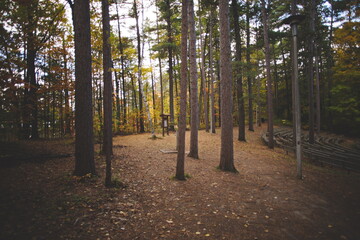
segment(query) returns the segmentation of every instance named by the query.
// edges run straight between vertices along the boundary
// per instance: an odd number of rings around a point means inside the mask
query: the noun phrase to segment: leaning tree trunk
[[[272,149],[273,147],[274,149],[273,128],[273,102],[272,83],[270,67],[270,49],[268,33],[268,20],[266,12],[265,1],[266,0],[261,0],[262,8],[263,28],[264,34],[265,52],[267,83],[267,99],[268,121],[268,147]]]
[[[221,147],[220,162],[219,166],[220,170],[236,172],[234,164],[233,143],[233,138],[232,105],[233,105],[232,98],[232,76],[231,59],[230,36],[229,9],[228,0],[219,0],[220,33],[220,70],[221,92]]]
[[[185,141],[186,119],[186,112],[187,90],[187,45],[188,23],[188,13],[187,15],[188,7],[188,0],[182,0],[182,21],[181,34],[182,32],[181,39],[181,68],[180,91],[180,111],[177,140],[177,150],[178,148],[176,171],[176,178],[180,180],[185,180],[184,166],[185,156]]]

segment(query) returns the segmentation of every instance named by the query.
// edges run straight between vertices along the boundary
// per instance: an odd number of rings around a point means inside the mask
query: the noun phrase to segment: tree
[[[335,60],[335,66],[333,67],[334,75],[334,85],[332,89],[333,102],[333,106],[329,109],[332,113],[334,117],[333,123],[335,132],[340,132],[355,136],[360,135],[360,91],[359,93],[360,86],[359,75],[360,77],[359,62],[360,28],[360,23],[355,21],[353,22],[346,22],[338,29],[334,33],[334,42],[336,45]]]
[[[313,67],[314,49],[315,19],[315,10],[316,12],[315,0],[309,0],[307,6],[308,4],[309,18],[308,17],[309,34],[307,40],[308,55],[307,68],[307,76],[309,92],[308,100],[309,108],[309,143],[313,144],[315,142],[314,135],[314,116],[315,118],[314,111],[314,71]]]
[[[111,54],[110,31],[109,3],[108,0],[102,0],[102,14],[103,36],[103,67],[104,95],[104,131],[103,138],[104,136],[103,146],[103,150],[105,154],[106,158],[106,172],[105,185],[110,187],[111,183],[111,165],[112,145],[113,147],[112,138],[112,74],[111,70],[112,66]]]
[[[236,169],[234,165],[233,144],[233,133],[232,110],[232,94],[231,60],[230,37],[229,14],[229,6],[227,0],[219,0],[219,7],[220,29],[220,70],[221,92],[221,144],[220,163],[219,167],[221,170],[228,171],[236,172]]]
[[[248,117],[249,123],[248,121],[249,126],[248,130],[250,131],[254,131],[253,120],[253,103],[252,84],[252,75],[251,70],[252,72],[252,66],[250,58],[250,54],[251,50],[250,45],[250,5],[249,0],[246,0],[246,54],[247,72],[248,92]]]
[[[141,63],[142,59],[141,52],[141,40],[139,24],[139,20],[137,6],[137,0],[134,0],[133,7],[134,15],[136,22],[137,41],[137,45],[138,65],[138,78],[139,96],[139,100],[140,120],[140,131],[141,133],[145,132],[144,126],[143,107],[143,103],[142,84],[141,73],[141,69],[140,69],[142,64]]]
[[[185,158],[185,141],[186,119],[186,115],[187,87],[187,46],[188,24],[188,0],[182,0],[182,11],[181,44],[181,68],[180,91],[180,112],[178,128],[177,143],[178,151],[177,155],[176,176],[177,180],[185,180],[184,166]]]
[[[90,15],[89,0],[75,0],[74,5],[75,57],[75,126],[76,130],[75,141],[75,166],[74,175],[81,176],[88,174],[95,174],[94,152],[93,139],[93,125],[92,102],[92,86],[91,82],[92,78],[91,63]]]
[[[240,36],[239,15],[239,8],[237,0],[232,0],[232,4],[234,27],[234,35],[236,47],[235,57],[236,63],[235,67],[236,65],[235,73],[237,85],[237,90],[238,112],[238,123],[239,127],[238,138],[239,141],[246,141],[245,136],[245,113],[244,106],[243,85],[242,81],[241,50],[241,40]]]
[[[167,26],[167,30],[168,50],[168,63],[169,67],[168,71],[169,75],[169,89],[170,115],[170,126],[169,126],[171,131],[174,131],[174,92],[173,88],[174,84],[173,73],[173,31],[172,27],[171,14],[172,14],[170,0],[165,0],[166,10],[167,8],[165,15],[165,19]]]
[[[189,32],[190,40],[189,45],[190,65],[190,69],[191,91],[191,130],[190,147],[190,151],[188,155],[190,157],[198,159],[198,101],[198,88],[197,84],[198,78],[197,72],[196,55],[196,37],[195,26],[194,5],[193,0],[189,0]]]
[[[58,30],[56,27],[63,18],[64,14],[64,6],[54,2],[34,0],[35,1],[20,1],[20,7],[25,13],[24,25],[26,40],[26,83],[24,99],[24,128],[23,130],[25,139],[31,136],[32,140],[39,138],[38,125],[38,91],[39,85],[36,76],[36,64],[35,64],[38,53],[44,45]],[[30,124],[31,126],[31,133],[30,130]],[[43,5],[44,7],[39,7]]]
[[[268,19],[266,11],[265,0],[261,0],[262,8],[263,31],[264,39],[266,70],[266,74],[267,80],[266,84],[267,88],[267,99],[268,121],[268,147],[272,149],[273,147],[274,149],[274,141],[273,134],[274,136],[273,127],[273,102],[272,83],[270,65],[270,49],[268,33]]]
[[[212,6],[210,17],[210,26],[209,45],[209,64],[210,84],[210,96],[211,104],[210,108],[211,124],[211,133],[215,133],[216,132],[215,127],[215,95],[214,84],[215,80],[213,68],[213,40],[214,36],[213,35],[214,21],[215,16],[214,15],[214,11]]]

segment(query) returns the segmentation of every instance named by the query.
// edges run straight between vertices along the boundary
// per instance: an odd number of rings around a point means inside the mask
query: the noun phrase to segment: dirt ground
[[[306,161],[303,166],[304,180],[296,179],[296,167],[293,155],[288,155],[281,149],[269,150],[260,140],[261,128],[256,128],[254,132],[247,132],[247,142],[236,142],[237,129],[234,128],[234,158],[238,174],[218,171],[220,148],[220,129],[214,134],[199,131],[199,159],[185,158],[185,172],[191,176],[187,181],[178,181],[173,179],[176,163],[176,154],[163,154],[160,149],[175,150],[175,134],[154,140],[147,134],[114,137],[113,175],[120,185],[116,188],[108,189],[104,187],[105,160],[97,154],[96,161],[99,177],[76,178],[71,175],[74,165],[74,156],[55,157],[45,158],[57,154],[73,153],[74,146],[73,140],[39,141],[16,151],[36,153],[48,152],[53,155],[31,155],[19,162],[2,164],[0,170],[0,239],[242,239],[246,240],[263,239],[327,239],[343,239],[356,240],[360,239],[360,175],[333,168],[317,166]],[[187,132],[186,138],[188,151],[190,132]]]

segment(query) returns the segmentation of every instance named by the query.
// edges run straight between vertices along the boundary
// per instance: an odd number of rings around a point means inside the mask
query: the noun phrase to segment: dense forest
[[[298,23],[298,70],[302,129],[309,129],[311,136],[322,130],[355,136],[360,134],[360,74],[359,69],[360,15],[358,1],[343,0],[279,1],[232,0],[229,4],[229,17],[230,53],[228,66],[221,66],[222,50],[220,14],[217,1],[202,1],[191,3],[184,16],[188,15],[188,37],[183,40],[181,3],[175,0],[153,1],[90,1],[88,15],[90,36],[84,40],[87,44],[80,43],[79,48],[89,48],[89,55],[76,55],[77,32],[87,28],[82,19],[81,1],[25,0],[12,1],[1,0],[0,14],[1,22],[0,62],[1,86],[0,135],[3,140],[51,138],[59,138],[75,134],[75,115],[85,115],[77,122],[93,128],[95,140],[111,146],[106,140],[106,135],[151,132],[160,129],[161,123],[160,113],[170,114],[170,131],[178,125],[182,96],[181,77],[185,76],[188,80],[186,84],[188,98],[184,102],[187,115],[185,124],[214,133],[216,127],[221,126],[222,101],[233,102],[230,119],[239,128],[239,141],[246,141],[246,129],[253,131],[254,125],[266,121],[275,124],[292,124],[293,115],[292,50],[291,29],[283,20],[292,15],[302,16],[302,21]],[[88,101],[90,112],[75,114],[76,102]],[[186,58],[182,57],[181,41],[188,41]],[[231,83],[222,85],[222,78],[230,71]],[[188,60],[187,73],[182,75],[182,63]],[[102,131],[107,124],[112,126],[110,131]],[[76,65],[86,76],[76,73]],[[229,90],[222,95],[222,89],[231,86]],[[196,155],[196,145],[191,154]],[[85,37],[79,33],[78,38]]]

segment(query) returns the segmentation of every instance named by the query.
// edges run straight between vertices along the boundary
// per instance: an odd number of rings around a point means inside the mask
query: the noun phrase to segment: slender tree
[[[246,141],[245,136],[245,111],[244,107],[243,86],[242,80],[241,51],[242,51],[241,46],[240,28],[239,23],[239,8],[237,0],[232,0],[232,9],[234,29],[235,46],[236,50],[235,54],[236,66],[235,72],[237,87],[237,91],[238,113],[238,123],[239,127],[238,138],[239,141]]]
[[[105,154],[106,158],[106,172],[105,185],[110,187],[111,183],[111,168],[112,142],[112,74],[111,69],[112,65],[111,58],[110,28],[109,5],[109,0],[102,0],[102,14],[103,36],[103,67],[104,95],[104,131],[103,138],[104,136],[103,146],[103,150]]]
[[[167,9],[165,17],[166,25],[167,29],[168,51],[168,63],[169,67],[168,71],[169,75],[169,95],[170,115],[170,123],[169,127],[171,131],[174,131],[174,118],[175,120],[174,113],[174,89],[173,64],[173,31],[172,27],[171,14],[172,14],[170,0],[165,0],[166,7]]]
[[[184,166],[185,158],[185,141],[186,119],[186,112],[187,90],[187,46],[188,24],[188,0],[182,0],[182,21],[181,34],[182,32],[181,39],[181,71],[180,92],[181,96],[180,101],[180,111],[178,132],[177,139],[177,150],[178,148],[176,171],[176,178],[180,180],[185,180]]]
[[[193,0],[189,0],[189,33],[190,39],[189,44],[190,66],[190,70],[191,92],[191,128],[190,147],[190,151],[188,155],[190,157],[198,159],[198,101],[198,79],[196,59],[196,41],[195,22],[194,5]]]
[[[202,92],[204,113],[205,131],[208,132],[209,130],[209,121],[208,104],[208,100],[207,102],[208,97],[207,84],[205,72],[205,60],[206,56],[205,51],[206,41],[206,37],[205,35],[205,40],[202,36],[202,30],[201,17],[199,20],[200,32],[201,34],[200,38],[201,58],[201,63],[200,67],[201,73],[201,80],[202,86],[201,90]]]
[[[220,170],[236,172],[236,169],[234,165],[233,142],[233,133],[232,110],[232,78],[231,59],[230,36],[229,11],[229,7],[228,0],[219,0],[220,33],[220,70],[221,92],[221,147],[220,162],[219,166]]]
[[[247,73],[248,93],[248,126],[249,124],[248,130],[250,131],[254,131],[253,118],[253,103],[252,82],[252,66],[250,56],[251,51],[250,44],[250,5],[249,0],[246,0],[246,53]]]
[[[141,63],[142,59],[141,52],[141,40],[139,23],[139,19],[137,7],[137,0],[134,0],[133,7],[134,14],[136,22],[137,43],[138,66],[138,77],[139,97],[139,101],[140,121],[140,131],[141,133],[145,132],[144,124],[143,109],[143,96],[142,91],[143,91],[142,87],[141,70],[140,68],[142,64]]]
[[[267,84],[266,82],[267,90],[267,99],[268,121],[268,147],[272,149],[273,147],[274,149],[274,141],[273,134],[274,136],[273,127],[273,98],[272,83],[270,67],[270,49],[268,33],[268,19],[266,11],[265,0],[261,0],[262,8],[262,9],[263,31],[265,48],[265,54],[266,70]]]
[[[211,133],[216,133],[215,127],[215,91],[214,86],[215,78],[213,68],[213,37],[214,17],[214,13],[215,15],[213,8],[212,8],[210,16],[210,25],[209,44],[209,64],[210,84],[210,104],[211,102],[210,111],[211,121],[210,123]]]
[[[309,94],[308,98],[309,104],[309,143],[313,144],[315,142],[314,131],[314,116],[315,118],[314,111],[314,73],[313,69],[314,47],[315,22],[315,1],[313,0],[309,0],[308,3],[309,19],[308,17],[309,25],[309,36],[307,39],[308,51],[307,74],[308,82]]]
[[[91,50],[90,27],[90,15],[89,0],[75,0],[74,4],[75,48],[75,126],[76,130],[75,141],[75,168],[74,175],[81,176],[88,174],[95,174],[94,152],[93,139],[93,125],[92,102],[92,86],[91,82],[92,78],[91,63]]]
[[[120,54],[121,72],[122,85],[123,99],[123,123],[126,124],[127,122],[127,103],[125,93],[126,95],[125,86],[125,73],[124,49],[121,35],[120,20],[118,6],[118,1],[116,1],[115,7],[116,5],[117,20],[118,34],[119,46]]]

